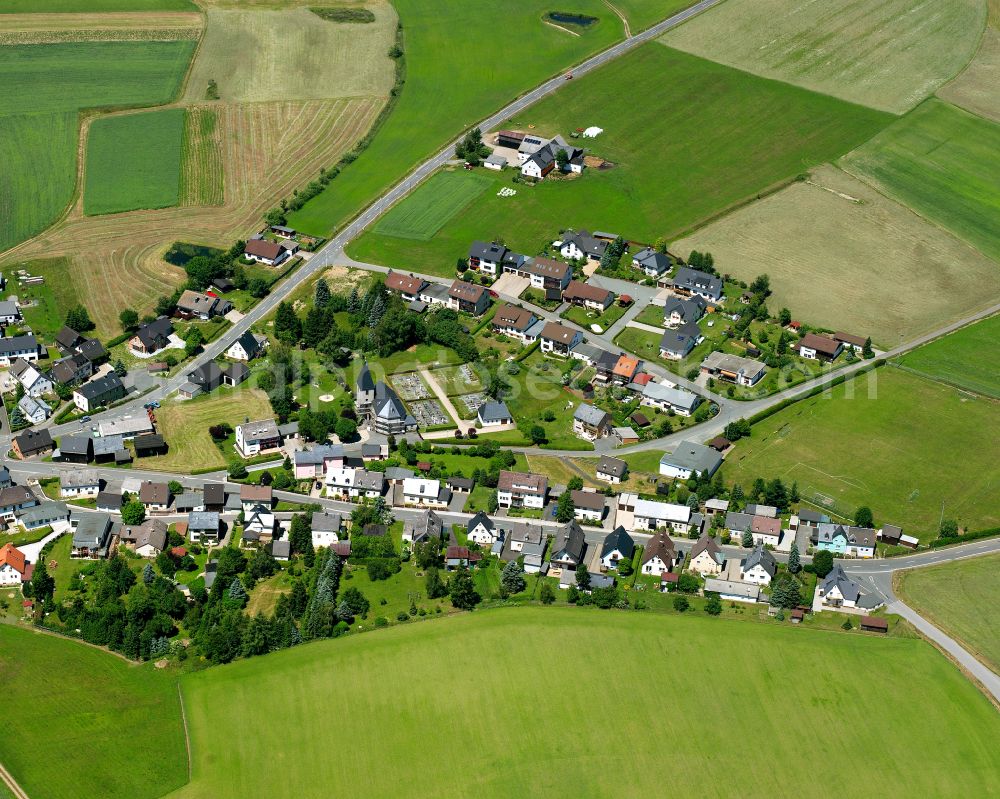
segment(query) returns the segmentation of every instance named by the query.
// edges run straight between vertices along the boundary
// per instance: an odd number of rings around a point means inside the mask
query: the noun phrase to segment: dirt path
[[[614,5],[608,0],[603,0],[604,4],[620,18],[623,24],[625,38],[628,39],[632,36],[629,23],[625,15]]]
[[[184,732],[187,758],[187,763],[188,781],[190,782],[192,774],[192,766],[191,747],[187,720],[183,696],[179,681],[177,682],[177,688],[182,720],[182,724]]]
[[[445,392],[427,369],[421,369],[419,372],[427,384],[431,389],[444,408],[451,416],[452,420],[456,422],[456,426],[460,425],[462,420],[457,410]]]
[[[573,31],[549,20],[543,18],[543,22],[548,25],[556,29],[569,34],[576,37],[581,35],[577,32]]]
[[[28,795],[19,785],[7,769],[0,763],[0,780],[13,795],[17,799],[29,799]]]

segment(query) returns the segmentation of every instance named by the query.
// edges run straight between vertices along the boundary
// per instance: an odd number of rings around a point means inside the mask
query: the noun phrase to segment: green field
[[[1000,316],[993,316],[957,331],[910,352],[900,358],[899,362],[906,367],[978,393],[1000,398]]]
[[[986,121],[938,100],[930,100],[842,159],[841,166],[932,221],[951,231],[996,260],[1000,258],[1000,158],[1000,125]]]
[[[90,129],[87,145],[86,177],[84,195],[84,212],[89,216],[141,209],[154,209],[177,205],[180,193],[182,144],[184,140],[185,110],[180,107],[161,110],[103,117],[95,120]]]
[[[3,0],[0,4],[0,14],[31,13],[81,13],[147,11],[197,11],[198,7],[190,0]]]
[[[1000,666],[1000,637],[996,634],[1000,626],[1000,583],[997,579],[997,570],[1000,565],[1000,554],[968,559],[931,567],[904,571],[898,577],[896,590],[911,607],[955,638],[996,672]]]
[[[134,665],[101,650],[79,643],[0,624],[0,682],[16,717],[0,737],[0,760],[32,799],[73,799],[99,796],[108,799],[151,799],[186,783],[187,758],[175,677],[156,670],[152,664]]]
[[[774,797],[796,785],[834,786],[839,796],[987,795],[1000,775],[995,753],[1000,718],[984,697],[935,649],[917,639],[885,639],[708,619],[704,616],[629,615],[595,610],[524,608],[487,612],[401,626],[382,632],[302,647],[184,677],[182,681],[194,759],[191,782],[172,797],[291,797],[362,794],[368,797],[516,796],[580,797],[656,795],[663,792],[665,745],[668,749],[672,793],[704,797],[730,797],[738,774],[740,797]],[[851,731],[838,737],[836,757],[758,757],[733,742],[765,741],[769,752],[788,753],[830,728]],[[575,701],[561,701],[568,673],[573,675]],[[438,762],[461,753],[461,773]],[[665,685],[670,685],[669,699],[643,696]],[[615,653],[613,670],[596,653]]]
[[[406,82],[393,110],[365,152],[320,195],[289,217],[289,224],[306,232],[328,235],[418,163],[524,91],[622,38],[622,24],[602,0],[577,0],[571,10],[601,19],[577,37],[543,23],[542,16],[553,9],[545,0],[523,0],[512,14],[509,4],[494,0],[470,3],[465,0],[440,0],[432,4],[416,0],[398,0],[394,5],[403,28]],[[624,10],[641,24],[666,17],[689,4],[688,0],[628,0]]]
[[[671,46],[758,74],[887,111],[903,113],[934,92],[936,88],[962,70],[975,53],[987,18],[983,0],[954,0],[928,3],[923,0],[842,0],[838,2],[816,2],[812,0],[728,0],[662,37]]]
[[[424,241],[430,240],[447,222],[486,190],[493,183],[486,176],[478,174],[467,175],[460,172],[439,172],[381,218],[374,227],[376,233],[391,237]]]
[[[504,125],[552,135],[595,124],[606,132],[585,144],[593,153],[614,163],[610,170],[587,169],[577,180],[545,180],[535,187],[510,183],[513,169],[492,178],[495,184],[446,225],[430,242],[415,244],[370,232],[351,245],[350,254],[360,259],[425,272],[435,267],[451,269],[457,257],[465,255],[470,241],[501,235],[509,247],[534,255],[566,227],[611,230],[637,240],[673,237],[742,201],[827,160],[834,159],[869,138],[891,120],[889,115],[745,73],[651,43],[565,86]],[[639,95],[645,100],[622,111],[621,97]],[[516,189],[515,197],[497,197],[501,185]]]
[[[41,231],[55,220],[72,198],[76,179],[77,113],[82,108],[156,105],[168,102],[176,95],[195,44],[191,41],[98,42],[4,46],[0,63],[0,211],[5,222],[0,228],[0,252]]]
[[[781,477],[788,484],[796,480],[802,497],[842,515],[851,516],[859,505],[872,507],[877,522],[895,523],[924,542],[936,538],[940,517],[953,518],[975,530],[1000,525],[1000,467],[991,446],[984,444],[1000,426],[1000,405],[990,400],[976,399],[956,389],[887,366],[834,388],[829,397],[822,395],[799,402],[754,425],[752,437],[738,442],[722,467],[727,481],[749,487],[757,477]]]

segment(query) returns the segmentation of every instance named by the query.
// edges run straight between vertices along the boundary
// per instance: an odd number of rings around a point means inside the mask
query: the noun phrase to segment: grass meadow
[[[489,178],[480,174],[467,175],[462,172],[446,171],[436,174],[391,210],[376,223],[374,230],[379,235],[423,241],[429,240],[452,218],[494,183]]]
[[[362,787],[366,797],[437,797],[461,794],[487,798],[526,795],[557,797],[637,796],[662,791],[664,746],[669,741],[670,781],[678,793],[710,797],[731,796],[733,784],[719,774],[740,775],[742,797],[771,797],[791,784],[836,785],[842,795],[985,795],[1000,775],[994,750],[1000,719],[985,698],[951,664],[922,640],[880,638],[687,616],[635,615],[570,608],[522,608],[490,611],[398,626],[382,632],[306,646],[184,677],[182,681],[194,759],[191,783],[170,796],[174,799],[266,795],[272,798],[350,794]],[[789,753],[824,729],[851,729],[837,743],[837,757],[755,757],[733,741],[766,741],[769,751]],[[576,703],[554,701],[565,695],[567,674],[573,674]],[[461,752],[461,775],[437,762]],[[616,653],[613,674],[595,653]],[[658,699],[658,686],[670,684],[669,698]],[[242,730],[219,745],[223,730]]]
[[[961,329],[907,353],[899,359],[899,364],[926,375],[981,394],[1000,399],[1000,316],[993,316]]]
[[[109,799],[152,799],[187,782],[187,756],[175,677],[157,671],[152,664],[136,665],[84,644],[0,624],[0,682],[11,708],[16,708],[16,719],[0,738],[0,760],[31,798],[39,799],[71,799],[100,796]]]
[[[501,235],[510,247],[533,255],[566,227],[611,230],[640,241],[674,237],[783,181],[851,150],[890,122],[889,115],[732,69],[652,42],[565,86],[504,125],[552,135],[595,124],[606,132],[585,144],[593,153],[614,163],[610,170],[587,169],[578,179],[548,179],[535,186],[511,183],[512,170],[492,178],[495,184],[441,229],[431,241],[417,244],[369,232],[350,246],[350,253],[360,259],[422,271],[453,269],[456,257],[465,255],[470,241]],[[645,101],[622,108],[622,96],[642,96]],[[510,186],[518,191],[515,197],[497,197],[500,186]]]
[[[1000,637],[996,634],[1000,626],[1000,583],[997,579],[997,570],[1000,565],[1000,556],[992,555],[967,559],[931,567],[904,571],[898,575],[895,590],[911,607],[958,640],[994,671],[1000,669]]]
[[[719,269],[748,282],[764,272],[770,276],[773,294],[768,303],[771,308],[789,307],[794,318],[824,327],[872,337],[876,345],[888,349],[968,315],[975,308],[995,303],[1000,295],[1000,275],[996,263],[966,243],[842,170],[826,165],[811,171],[809,182],[799,182],[719,219],[672,244],[676,252],[686,254],[693,250],[712,252]]]
[[[0,61],[0,145],[0,205],[5,223],[0,229],[0,252],[36,234],[52,223],[72,199],[76,178],[77,113],[81,108],[158,105],[170,101],[177,92],[194,48],[194,41],[147,41],[139,42],[94,42],[3,46]]]
[[[795,481],[804,500],[850,518],[859,505],[873,508],[877,522],[898,524],[925,543],[936,537],[940,518],[952,518],[976,530],[1000,525],[1000,467],[988,442],[1000,424],[1000,405],[991,400],[975,398],[967,393],[889,366],[848,381],[825,394],[801,401],[754,425],[752,437],[739,441],[724,462],[723,471],[728,482],[750,487],[756,477],[781,477],[788,485]]]
[[[962,70],[975,53],[987,17],[983,0],[957,0],[933,4],[920,0],[853,0],[823,4],[812,0],[729,0],[662,37],[670,46],[758,74],[894,113],[904,113]]]
[[[84,212],[89,215],[116,213],[132,210],[170,207],[178,204],[180,193],[182,149],[185,133],[185,111],[182,107],[102,117],[92,123],[88,136],[84,196]]]
[[[979,118],[941,101],[930,100],[842,159],[841,166],[923,216],[949,230],[995,260],[1000,260],[1000,160],[995,156],[1000,150],[1000,125]]]

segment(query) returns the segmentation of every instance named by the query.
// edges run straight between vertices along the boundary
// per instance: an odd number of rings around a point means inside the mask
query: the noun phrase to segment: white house
[[[519,507],[539,509],[544,508],[548,490],[548,478],[542,475],[505,471],[501,471],[498,478],[497,495],[499,506],[504,508]]]
[[[20,310],[16,302],[9,300],[0,301],[0,325],[7,325],[12,324],[22,319]]]
[[[606,536],[603,543],[600,557],[602,570],[616,569],[620,560],[632,561],[635,549],[635,542],[622,526],[618,526],[615,530]]]
[[[568,356],[573,348],[583,340],[582,332],[565,326],[555,322],[547,322],[543,328],[540,335],[541,342],[540,347],[543,353],[564,357]]]
[[[603,519],[606,508],[606,498],[604,494],[595,491],[579,490],[571,490],[571,496],[574,506],[574,516],[579,521],[586,521],[599,522]]]
[[[623,493],[618,496],[616,521],[628,530],[646,532],[667,529],[686,534],[689,528],[692,510],[687,506],[677,504],[656,502],[639,498],[635,493]]]
[[[716,450],[694,442],[685,440],[679,443],[672,453],[665,453],[660,460],[660,474],[669,477],[687,480],[696,472],[700,475],[712,476],[722,463],[722,458]]]
[[[653,407],[663,411],[668,411],[672,410],[678,415],[687,417],[691,415],[701,402],[700,396],[685,389],[669,386],[662,383],[650,382],[643,387],[641,400],[640,404],[649,407]]]
[[[403,500],[405,504],[426,507],[447,507],[452,493],[447,487],[443,487],[440,480],[419,478],[414,477],[403,479]]]
[[[81,497],[96,497],[100,490],[100,479],[97,472],[91,469],[75,469],[60,476],[60,496],[64,498]]]
[[[703,576],[720,574],[725,562],[725,558],[715,539],[704,533],[695,544],[691,551],[689,569]]]
[[[632,266],[642,271],[646,276],[654,278],[658,277],[668,271],[672,265],[669,256],[664,253],[661,253],[651,248],[646,247],[636,253],[632,259]]]
[[[312,544],[314,548],[327,547],[339,541],[342,524],[342,518],[340,514],[327,511],[323,513],[313,513],[311,526]]]
[[[667,532],[659,532],[652,537],[644,548],[642,562],[640,569],[642,574],[660,576],[665,572],[670,572],[677,560],[677,554],[675,545]]]
[[[268,450],[278,449],[281,445],[281,436],[274,418],[237,425],[235,432],[235,446],[239,454],[246,458],[250,458]]]
[[[373,498],[381,496],[385,493],[386,482],[384,473],[374,471],[370,472],[362,468],[336,466],[332,466],[328,469],[325,481],[327,493],[344,496],[352,499]]]
[[[248,362],[262,355],[267,345],[268,341],[265,336],[259,336],[248,330],[243,333],[226,351],[226,357],[231,360],[244,362]]]
[[[30,424],[35,425],[45,421],[52,414],[52,408],[43,398],[34,398],[26,394],[18,402],[18,406],[25,420]]]
[[[628,466],[626,461],[605,455],[600,458],[596,468],[595,475],[597,479],[613,484],[617,484],[621,483],[628,473]]]
[[[761,586],[768,586],[773,578],[777,571],[777,564],[772,554],[764,548],[764,544],[758,544],[742,564],[741,569],[741,578],[743,582],[751,583]]]
[[[34,398],[50,393],[55,389],[52,379],[31,363],[19,357],[11,366],[10,372],[22,385],[26,394]]]
[[[479,544],[483,546],[490,546],[497,541],[502,533],[485,513],[480,511],[469,521],[467,528],[467,535],[468,541]]]
[[[746,582],[723,580],[711,577],[706,579],[704,589],[705,593],[718,593],[721,600],[749,603],[758,603],[760,595],[760,587]]]
[[[18,358],[35,363],[40,359],[41,347],[33,334],[26,334],[7,338],[0,338],[0,366],[9,368]]]
[[[5,587],[21,585],[32,569],[27,562],[24,554],[10,543],[6,543],[0,550],[0,586]]]

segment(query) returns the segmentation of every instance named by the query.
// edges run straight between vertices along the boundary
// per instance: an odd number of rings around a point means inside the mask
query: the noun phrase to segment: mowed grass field
[[[770,276],[773,293],[768,306],[790,308],[794,319],[870,337],[885,350],[966,316],[978,307],[994,304],[1000,296],[1000,273],[997,264],[963,241],[843,171],[827,165],[812,170],[809,182],[799,182],[726,216],[673,243],[672,250],[685,254],[695,250],[711,252],[721,270],[749,282],[763,272]]]
[[[1000,566],[1000,554],[967,559],[931,567],[908,570],[898,574],[895,588],[908,605],[958,640],[994,671],[1000,670],[1000,637],[996,634],[1000,626],[1000,582],[997,578],[997,571]]]
[[[221,135],[218,117],[213,108],[191,107],[185,111],[180,188],[180,204],[190,206],[221,206],[224,202],[224,170]]]
[[[8,703],[18,711],[0,738],[0,760],[32,799],[72,799],[101,796],[110,799],[153,799],[184,784],[187,778],[187,756],[175,677],[156,671],[152,664],[136,665],[84,644],[0,624],[0,678]]]
[[[1000,31],[992,22],[983,33],[983,37],[975,57],[966,70],[938,91],[937,96],[944,100],[975,114],[1000,123],[1000,93],[995,89],[1000,81]]]
[[[208,434],[209,426],[226,422],[235,427],[247,418],[256,419],[266,418],[271,415],[270,405],[265,394],[255,389],[240,388],[235,389],[220,389],[203,398],[165,403],[156,413],[159,431],[163,434],[170,448],[166,455],[143,458],[140,464],[145,468],[164,471],[189,472],[196,469],[225,468],[228,462]],[[232,459],[237,457],[235,451],[226,454]]]
[[[502,125],[552,136],[595,124],[605,130],[596,140],[580,140],[591,152],[614,163],[610,170],[587,169],[578,179],[544,181],[535,187],[511,183],[512,170],[493,178],[494,184],[426,244],[392,239],[371,231],[350,247],[354,257],[426,272],[430,264],[452,269],[456,258],[465,255],[470,241],[501,235],[512,248],[534,255],[566,227],[616,231],[629,238],[652,241],[661,236],[671,238],[781,182],[852,149],[890,122],[890,115],[742,72],[651,42],[581,78],[568,82],[556,92]],[[516,189],[515,197],[497,197],[501,185]],[[623,106],[622,97],[643,97],[643,102]]]
[[[832,786],[843,796],[876,794],[884,797],[986,795],[1000,775],[994,750],[1000,719],[990,704],[950,663],[922,640],[853,636],[691,617],[627,614],[570,608],[519,608],[456,616],[308,646],[187,676],[182,681],[193,752],[192,782],[171,797],[314,797],[362,792],[367,797],[518,796],[579,797],[654,795],[662,791],[666,750],[672,790],[684,796],[730,797],[738,774],[741,797],[772,797],[795,785]],[[820,729],[851,729],[838,741],[836,758],[791,755]],[[747,753],[751,741],[765,741],[776,757]],[[567,674],[573,675],[575,701],[565,704]],[[596,653],[615,653],[612,670]],[[220,746],[221,730],[241,730],[244,734],[228,736]],[[460,772],[440,761],[461,759]],[[393,690],[390,675],[406,675]]]
[[[828,3],[811,0],[728,0],[663,37],[668,45],[764,76],[774,78],[865,105],[896,113],[906,112],[963,69],[976,51],[987,15],[983,0],[952,0],[948,2],[926,2],[922,0],[834,0]]]
[[[0,252],[41,231],[55,220],[72,199],[76,178],[77,113],[81,108],[158,105],[170,101],[177,92],[196,43],[192,41],[145,41],[141,42],[94,42],[7,46],[0,53],[0,161],[0,210],[4,211],[0,235]]]
[[[842,159],[841,166],[932,221],[951,231],[996,260],[1000,260],[1000,143],[1000,125],[984,120],[941,101],[930,100]]]
[[[377,21],[367,24],[335,24],[324,20],[304,7],[277,10],[208,8],[207,28],[186,87],[185,99],[191,102],[204,101],[209,79],[216,81],[221,99],[228,102],[322,99],[359,96],[387,96],[393,84],[393,63],[387,54],[394,37],[396,17],[389,3],[381,2],[372,6]]]
[[[993,316],[959,330],[905,354],[898,360],[902,365],[936,379],[940,379],[972,391],[1000,399],[1000,316]]]
[[[859,505],[872,507],[877,523],[893,523],[925,542],[937,537],[938,524],[943,515],[975,530],[1000,525],[1000,465],[988,443],[1000,424],[1000,404],[891,367],[884,367],[834,388],[832,392],[799,402],[754,425],[752,437],[738,442],[722,467],[727,481],[749,487],[757,477],[780,477],[788,484],[795,481],[803,498],[843,516],[851,516]]]
[[[90,127],[87,143],[86,177],[83,200],[84,212],[89,215],[117,213],[131,210],[170,207],[178,204],[180,192],[182,149],[185,133],[185,110],[179,107],[160,110],[100,117]]]
[[[373,229],[379,234],[400,238],[426,241],[432,238],[436,232],[455,215],[493,184],[489,178],[480,174],[466,175],[461,172],[450,171],[437,173],[378,221]]]

